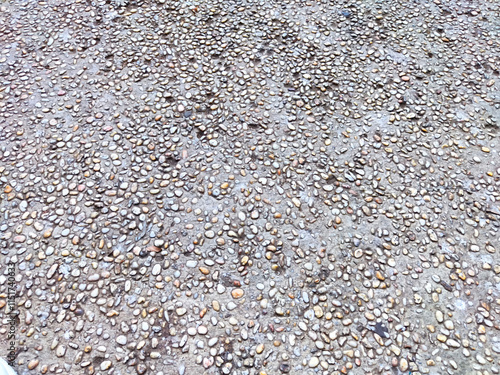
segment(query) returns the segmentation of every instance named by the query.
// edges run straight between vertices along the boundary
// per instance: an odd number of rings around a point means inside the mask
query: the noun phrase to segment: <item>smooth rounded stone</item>
[[[311,359],[309,361],[308,365],[310,368],[314,368],[318,366],[320,362],[319,358],[317,357],[311,357]]]
[[[291,369],[290,365],[286,363],[281,363],[283,364],[280,364],[279,368],[280,372],[285,373],[289,373]]]
[[[187,333],[191,336],[195,336],[197,332],[197,329],[194,327],[189,327],[187,331]]]
[[[256,348],[256,352],[257,354],[261,354],[264,350],[265,349],[265,345],[261,343],[262,344],[258,344]]]
[[[393,353],[397,356],[399,356],[401,353],[401,349],[395,345],[391,345],[391,347],[390,348]]]
[[[217,291],[219,294],[223,294],[226,290],[226,287],[221,284],[218,284],[217,287]]]
[[[206,369],[210,368],[213,365],[214,361],[213,357],[208,358],[204,357],[206,358],[203,358],[203,367]]]
[[[25,212],[27,210],[28,206],[28,202],[24,200],[22,201],[21,201],[19,205],[19,209],[23,212]]]
[[[200,325],[197,330],[200,335],[206,335],[208,332],[208,328],[206,326],[202,325]]]
[[[244,291],[242,289],[238,288],[237,289],[233,289],[231,292],[231,294],[234,299],[238,299],[244,296]]]
[[[351,320],[353,319],[348,318],[343,320],[342,319],[342,323],[344,326],[348,326],[351,325],[353,321]]]
[[[154,264],[152,271],[152,275],[156,276],[160,274],[161,272],[161,265],[157,264],[155,266]]]
[[[323,342],[321,341],[315,341],[315,345],[318,349],[323,350],[325,347]]]
[[[210,239],[214,238],[215,236],[215,232],[211,230],[209,230],[205,232],[205,236]]]
[[[56,356],[59,357],[63,357],[66,353],[66,347],[62,345],[59,345],[56,350]]]
[[[446,320],[445,322],[444,320],[444,325],[446,328],[446,329],[450,330],[454,330],[454,323],[450,320]]]
[[[480,247],[477,245],[474,244],[470,246],[470,251],[474,252],[478,252],[480,251]]]
[[[315,311],[313,308],[312,310],[308,310],[304,313],[304,317],[309,320],[312,320],[315,316]]]
[[[147,370],[148,370],[147,366],[142,363],[139,363],[136,368],[137,373],[140,375],[146,374]]]
[[[310,302],[309,298],[309,294],[305,291],[303,291],[302,294],[302,298],[304,302],[304,303],[308,303]]]
[[[123,335],[119,335],[116,339],[116,342],[121,345],[126,345],[127,343],[127,337]]]
[[[319,306],[314,306],[314,314],[318,319],[322,318],[324,314],[323,309]]]
[[[403,371],[403,372],[408,370],[409,366],[408,362],[405,358],[401,358],[400,361],[399,366],[401,371]]]
[[[154,243],[154,247],[159,248],[160,248],[164,245],[164,241],[162,240],[155,240]]]
[[[370,208],[366,206],[362,206],[362,209],[363,213],[367,216],[371,216],[372,214],[372,212]]]
[[[363,250],[359,249],[356,249],[354,253],[354,257],[358,259],[362,257],[363,255]]]
[[[187,310],[186,308],[181,307],[176,309],[176,313],[178,316],[182,316],[186,314]]]
[[[480,353],[476,354],[476,360],[479,364],[483,365],[487,364],[487,360],[480,354],[478,354]]]
[[[439,310],[438,309],[435,313],[436,319],[439,323],[442,323],[444,321],[444,317],[443,313]]]
[[[440,283],[441,280],[439,276],[437,275],[432,275],[432,280],[437,283]]]
[[[27,366],[29,370],[32,370],[36,368],[39,364],[39,360],[38,359],[34,359],[30,361]]]
[[[313,267],[312,263],[305,263],[304,266],[305,269],[309,271],[310,271],[314,268]]]
[[[500,342],[496,343],[493,343],[492,345],[492,349],[495,353],[500,354]]]
[[[191,268],[196,268],[196,267],[198,263],[198,262],[194,260],[190,260],[185,263],[186,267]]]
[[[26,239],[26,236],[22,235],[18,235],[13,238],[13,242],[16,243],[24,243]]]
[[[102,371],[108,370],[112,366],[112,362],[108,360],[103,361],[100,365],[101,372]]]

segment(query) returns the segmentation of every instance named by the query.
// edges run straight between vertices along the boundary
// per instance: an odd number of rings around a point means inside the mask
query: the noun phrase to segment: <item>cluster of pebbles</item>
[[[217,0],[52,0],[42,1],[4,0],[0,2],[0,270],[0,343],[7,348],[7,263],[16,264],[18,324],[16,370],[21,374],[237,374],[242,375],[309,374],[447,374],[488,375],[500,373],[500,76],[500,9],[498,1],[422,0],[409,1]]]

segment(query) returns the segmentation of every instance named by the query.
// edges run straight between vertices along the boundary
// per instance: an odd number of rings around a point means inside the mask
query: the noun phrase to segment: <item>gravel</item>
[[[499,130],[500,112],[500,13],[497,1],[336,1],[182,1],[164,0],[0,1],[0,248],[0,338],[8,337],[7,264],[15,264],[18,312],[15,369],[21,374],[335,374],[500,374],[500,264],[499,260],[500,194]]]

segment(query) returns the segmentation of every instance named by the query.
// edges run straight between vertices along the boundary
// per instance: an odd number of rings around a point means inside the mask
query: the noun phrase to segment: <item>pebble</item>
[[[402,372],[403,370],[403,372],[408,370],[409,366],[408,362],[405,358],[401,358],[400,361],[399,367]]]
[[[440,323],[442,323],[444,320],[444,316],[442,312],[438,310],[437,310],[435,314],[436,316],[437,321]]]
[[[38,359],[34,359],[30,361],[27,366],[29,370],[32,370],[36,368],[39,364],[39,360]]]
[[[63,357],[66,353],[66,346],[60,345],[59,345],[56,350],[56,353],[57,357]]]
[[[178,316],[182,316],[186,314],[187,313],[187,309],[185,308],[180,307],[182,308],[178,308],[177,307],[176,312]]]
[[[153,268],[151,272],[153,273],[151,274],[156,276],[160,274],[161,272],[161,266],[158,264],[156,264]]]
[[[314,368],[318,366],[320,362],[319,358],[317,357],[311,357],[311,358],[308,363],[309,367]]]
[[[314,313],[315,317],[319,319],[323,317],[324,313],[322,308],[319,306],[314,306]]]
[[[260,344],[258,345],[257,345],[256,349],[256,353],[259,354],[260,354],[264,351],[265,347],[264,344]]]
[[[206,335],[208,332],[208,330],[206,326],[200,325],[202,326],[199,326],[197,330],[200,335]]]
[[[112,366],[112,362],[108,360],[103,361],[100,365],[100,367],[101,371],[104,371],[110,369]]]
[[[126,345],[127,343],[127,337],[123,335],[119,335],[116,339],[116,342],[121,345]]]
[[[245,292],[241,289],[237,288],[237,289],[232,290],[231,294],[234,299],[238,299],[242,297],[243,297],[244,293]]]

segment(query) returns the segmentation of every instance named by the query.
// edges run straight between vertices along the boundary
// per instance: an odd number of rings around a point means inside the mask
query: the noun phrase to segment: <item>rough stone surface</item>
[[[17,356],[14,367],[19,374],[363,374],[500,374],[500,233],[500,124],[500,18],[498,1],[343,1],[90,0],[46,1],[0,1],[0,340],[6,344],[12,305],[16,308]],[[17,294],[14,306],[7,298],[13,286]],[[15,267],[14,281],[9,281],[8,263]]]

